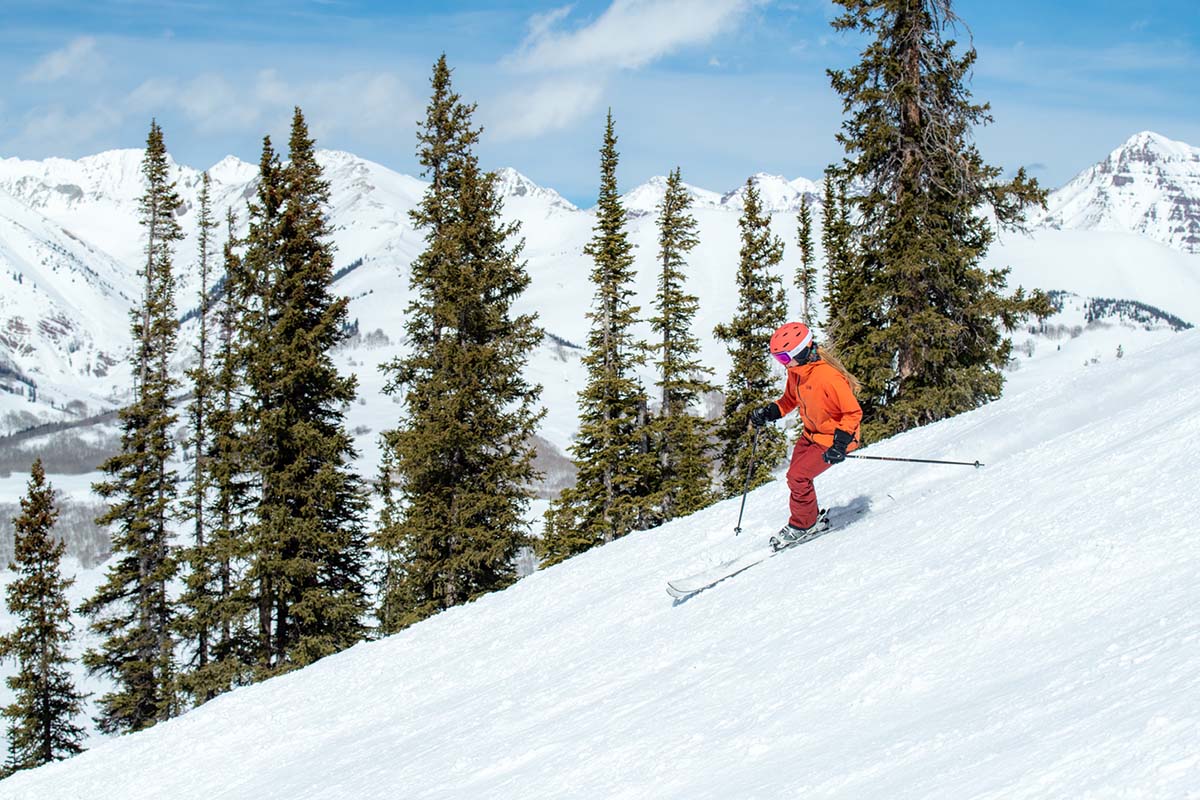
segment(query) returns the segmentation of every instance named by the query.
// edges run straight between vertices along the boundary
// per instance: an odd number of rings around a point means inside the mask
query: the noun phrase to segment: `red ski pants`
[[[813,479],[831,466],[822,459],[827,448],[813,442],[802,435],[794,448],[786,478],[790,492],[790,517],[789,522],[793,527],[807,528],[815,524],[819,512]]]

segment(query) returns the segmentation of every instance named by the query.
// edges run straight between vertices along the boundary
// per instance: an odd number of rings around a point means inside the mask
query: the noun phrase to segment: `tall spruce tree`
[[[250,516],[255,499],[252,488],[250,438],[242,422],[250,410],[244,398],[245,377],[240,318],[244,306],[247,279],[242,259],[238,256],[239,241],[232,209],[226,214],[226,239],[223,249],[223,290],[216,311],[217,333],[210,387],[209,438],[204,466],[209,488],[207,500],[208,526],[203,555],[206,605],[195,626],[208,629],[208,662],[194,667],[186,676],[186,689],[200,702],[251,680],[256,657],[256,641],[252,615],[254,592],[246,574],[250,556]]]
[[[377,480],[377,490],[381,505],[376,528],[372,538],[372,546],[383,556],[378,568],[378,590],[379,602],[376,613],[380,633],[390,635],[404,628],[403,621],[410,608],[416,604],[409,592],[413,585],[404,580],[405,565],[413,560],[407,546],[408,540],[401,525],[402,517],[395,489],[396,473],[395,453],[385,434],[381,442],[381,458]]]
[[[144,268],[145,292],[141,307],[131,312],[134,345],[130,359],[135,382],[132,402],[120,411],[121,452],[107,460],[100,468],[108,477],[93,488],[110,506],[96,523],[113,529],[113,554],[105,581],[80,609],[91,618],[91,628],[101,640],[97,649],[89,650],[82,659],[91,673],[109,679],[115,688],[99,699],[98,727],[105,733],[141,730],[178,713],[177,682],[174,658],[174,608],[167,589],[177,570],[168,523],[177,495],[177,473],[168,465],[174,449],[170,431],[177,419],[171,400],[178,383],[167,367],[174,351],[178,325],[174,304],[173,245],[183,237],[176,216],[182,203],[169,176],[170,167],[160,127],[152,122],[142,167],[147,189],[140,202],[141,222],[147,241]]]
[[[827,272],[830,288],[825,347],[853,366],[853,371],[861,386],[858,397],[866,419],[873,420],[884,387],[893,375],[893,360],[885,342],[886,332],[881,309],[877,305],[878,291],[873,282],[877,276],[870,271],[857,246],[846,181],[832,179],[832,172],[828,172],[826,186],[829,204],[826,211]],[[871,433],[877,430],[870,424],[866,424],[863,441],[870,441]]]
[[[1042,295],[1005,294],[1007,270],[985,270],[979,265],[994,236],[992,225],[979,210],[988,207],[1000,227],[1021,226],[1027,205],[1044,202],[1045,193],[1021,168],[1011,180],[1000,180],[1001,169],[986,164],[972,142],[974,127],[991,122],[988,106],[974,103],[965,81],[977,57],[973,47],[959,54],[957,42],[945,36],[957,23],[949,0],[836,0],[845,10],[833,23],[835,29],[859,31],[871,39],[855,67],[828,72],[834,89],[841,95],[847,115],[838,138],[848,155],[837,170],[840,179],[863,189],[850,199],[858,214],[855,226],[872,306],[879,315],[876,346],[866,349],[878,360],[880,348],[894,365],[893,375],[870,401],[874,408],[866,423],[869,435],[886,435],[965,411],[999,396],[1002,384],[1001,369],[1010,356],[1011,340],[1002,334],[1028,313],[1045,313],[1048,309]],[[854,354],[843,348],[848,368],[857,372],[872,371],[873,365],[860,365]]]
[[[800,263],[796,275],[796,285],[800,293],[801,305],[800,320],[812,328],[818,324],[816,307],[817,293],[817,273],[812,232],[812,215],[807,196],[803,196],[797,216],[797,241],[800,253]]]
[[[616,169],[619,161],[612,111],[608,112],[601,155],[601,182],[593,235],[584,252],[593,259],[591,279],[597,290],[588,317],[592,322],[583,363],[588,372],[585,389],[580,393],[580,430],[571,449],[577,469],[577,485],[564,491],[547,512],[545,534],[539,545],[544,564],[551,564],[651,524],[652,508],[657,480],[657,461],[649,445],[647,419],[648,397],[634,369],[646,361],[646,346],[634,337],[633,329],[640,308],[633,304],[633,246],[629,241],[624,210],[617,187]]]
[[[269,136],[264,136],[255,198],[248,206],[248,228],[242,255],[232,264],[233,272],[227,273],[234,323],[232,342],[232,380],[243,380],[246,387],[231,410],[229,447],[238,464],[235,480],[237,494],[251,506],[242,518],[249,526],[243,533],[247,549],[246,592],[255,608],[256,642],[252,659],[257,676],[272,673],[281,660],[275,638],[275,599],[280,548],[259,513],[269,475],[265,455],[270,446],[268,428],[263,424],[266,415],[283,404],[278,392],[281,363],[275,335],[279,304],[275,295],[280,259],[280,220],[285,194],[282,163]]]
[[[529,540],[525,514],[536,475],[532,439],[543,412],[537,407],[540,389],[522,377],[530,353],[543,336],[532,314],[514,315],[511,307],[528,285],[518,225],[501,220],[502,203],[494,174],[481,172],[474,150],[481,131],[471,125],[475,106],[464,103],[451,86],[451,72],[443,54],[433,68],[428,116],[419,134],[419,158],[431,183],[418,207],[411,214],[415,226],[425,232],[426,248],[411,266],[416,298],[408,308],[406,326],[412,353],[385,366],[389,392],[404,391],[405,418],[399,428],[386,433],[386,442],[392,451],[401,495],[399,554],[405,565],[394,576],[399,590],[385,597],[387,628],[401,627],[515,582],[517,553]]]
[[[653,428],[659,474],[658,497],[655,504],[663,521],[691,514],[715,500],[712,490],[711,423],[696,413],[696,408],[715,387],[708,378],[712,371],[700,363],[698,356],[700,345],[691,328],[699,306],[698,298],[685,290],[686,255],[699,243],[697,222],[690,212],[692,197],[683,184],[680,169],[676,168],[668,177],[664,197],[658,208],[659,250],[658,259],[660,270],[655,307],[658,314],[649,321],[659,340],[651,347],[657,355],[661,407]]]
[[[770,231],[770,214],[764,211],[757,188],[751,178],[746,184],[743,212],[739,221],[742,242],[737,280],[739,300],[736,314],[731,322],[715,326],[714,335],[726,343],[732,362],[726,383],[724,413],[717,431],[724,476],[722,489],[727,497],[740,493],[747,484],[752,488],[768,482],[774,469],[786,454],[785,434],[774,425],[759,430],[752,475],[750,457],[755,433],[749,423],[749,413],[755,408],[778,398],[782,388],[780,376],[773,372],[768,346],[771,335],[786,319],[786,302],[782,279],[775,273],[783,257],[784,243]]]
[[[365,499],[360,480],[350,469],[355,452],[344,422],[345,409],[355,397],[356,378],[339,375],[330,352],[346,338],[346,298],[332,295],[333,258],[325,212],[329,193],[301,109],[294,109],[287,162],[267,191],[278,191],[278,203],[269,215],[260,213],[249,247],[256,252],[257,277],[265,283],[262,347],[254,349],[250,370],[256,375],[261,406],[256,416],[255,457],[260,477],[255,550],[257,576],[267,591],[260,599],[260,612],[270,616],[269,643],[259,667],[269,674],[303,666],[359,642],[365,635],[367,543],[363,522]]]
[[[825,333],[831,341],[836,342],[838,322],[844,306],[841,285],[845,275],[850,244],[848,240],[849,233],[841,223],[845,217],[840,211],[839,195],[831,167],[826,170],[822,185],[822,225],[821,238],[825,264],[825,292],[824,299],[826,311]]]
[[[193,538],[191,544],[182,551],[182,561],[186,564],[185,589],[180,601],[181,611],[177,619],[178,631],[191,657],[190,669],[185,668],[181,676],[181,686],[190,691],[189,672],[206,670],[210,657],[210,638],[214,629],[215,581],[208,528],[209,456],[215,381],[210,358],[209,325],[211,300],[210,293],[210,267],[213,233],[218,226],[212,215],[210,195],[211,181],[206,171],[202,174],[197,225],[198,243],[199,298],[197,343],[194,349],[195,363],[187,372],[192,388],[192,399],[187,412],[189,431],[186,447],[191,449],[192,475],[183,514],[191,519]],[[197,703],[212,698],[211,690],[207,687],[194,694]]]
[[[67,644],[73,631],[65,592],[75,581],[61,577],[60,566],[65,544],[50,537],[58,515],[51,486],[47,483],[40,458],[33,463],[26,496],[20,500],[21,513],[15,520],[14,561],[7,567],[18,576],[5,587],[7,609],[19,622],[14,630],[0,638],[0,659],[14,659],[18,671],[5,680],[15,699],[0,712],[9,722],[8,734],[9,750],[3,773],[34,767],[81,753],[84,730],[73,722],[82,713],[83,695],[76,692],[68,668]]]

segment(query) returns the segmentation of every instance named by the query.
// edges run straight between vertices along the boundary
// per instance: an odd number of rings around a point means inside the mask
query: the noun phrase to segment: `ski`
[[[685,578],[671,580],[667,582],[666,591],[674,599],[681,600],[697,592],[710,587],[721,581],[732,577],[782,551],[776,550],[769,545],[765,545],[751,552]]]
[[[681,600],[730,578],[772,557],[823,536],[839,526],[831,521],[828,526],[794,542],[781,542],[772,536],[770,542],[738,557],[726,561],[687,577],[667,581],[667,593],[676,600]]]

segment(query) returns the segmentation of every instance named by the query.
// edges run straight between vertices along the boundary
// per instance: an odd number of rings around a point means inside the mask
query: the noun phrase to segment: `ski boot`
[[[772,537],[769,542],[772,549],[776,551],[804,542],[828,530],[830,525],[827,515],[827,510],[820,510],[817,519],[812,526],[805,528],[798,528],[789,524],[782,528],[778,534]]]

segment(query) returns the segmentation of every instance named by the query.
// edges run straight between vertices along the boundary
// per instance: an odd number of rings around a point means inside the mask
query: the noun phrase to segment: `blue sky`
[[[479,153],[487,167],[511,166],[584,206],[594,200],[604,111],[612,106],[620,139],[622,187],[627,188],[679,165],[687,182],[723,192],[757,171],[814,178],[840,153],[834,138],[842,112],[823,70],[853,63],[862,41],[829,27],[837,8],[826,0],[589,0],[574,2],[368,2],[364,0],[242,0],[123,0],[104,2],[1,0],[0,157],[76,157],[108,149],[141,146],[151,117],[159,119],[176,160],[203,168],[229,153],[256,162],[264,133],[283,143],[292,105],[302,106],[320,146],[350,151],[415,175],[415,129],[427,99],[430,65],[444,51],[455,70],[455,88],[478,106],[477,121],[486,126]],[[1145,128],[1200,146],[1200,16],[1192,2],[1168,0],[1137,9],[1130,3],[961,0],[954,5],[980,54],[971,86],[976,98],[992,103],[995,123],[975,133],[985,159],[1009,169],[1026,164],[1045,185],[1057,186]]]

